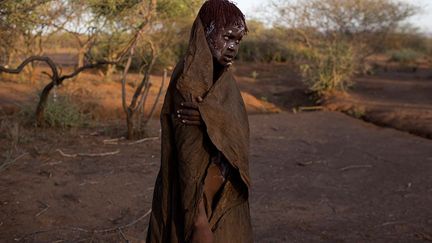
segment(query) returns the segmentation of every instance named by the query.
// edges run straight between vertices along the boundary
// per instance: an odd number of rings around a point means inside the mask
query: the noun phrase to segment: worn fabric
[[[221,190],[220,195],[209,217],[209,224],[214,234],[216,243],[245,243],[252,242],[252,233],[248,200],[248,192],[250,184],[248,156],[249,136],[249,126],[245,106],[234,78],[230,71],[226,70],[217,81],[213,84],[213,58],[206,40],[203,27],[198,16],[193,26],[188,49],[185,58],[177,65],[172,77],[165,99],[161,114],[162,138],[161,165],[154,191],[152,210],[147,238],[147,243],[178,243],[187,242],[190,238],[192,233],[194,220],[198,212],[198,205],[203,196],[203,187],[207,170],[211,164],[211,157],[214,153],[213,148],[219,150],[228,163],[231,169]],[[182,124],[175,114],[180,107],[180,103],[186,101],[195,101],[198,96],[203,97],[203,101],[198,106],[205,126],[189,126]]]

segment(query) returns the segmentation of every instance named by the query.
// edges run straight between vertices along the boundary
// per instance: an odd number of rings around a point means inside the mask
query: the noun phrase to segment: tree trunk
[[[85,65],[85,58],[86,48],[82,47],[84,48],[80,48],[78,53],[77,68],[81,67]],[[80,73],[73,79],[78,80],[79,80],[79,79],[81,75],[81,73]]]
[[[133,111],[129,109],[127,113],[126,121],[127,125],[127,138],[128,140],[132,140],[135,138],[134,123],[134,119],[133,121],[134,116],[132,115],[134,115]]]
[[[114,64],[109,64],[108,63],[107,68],[105,75],[105,81],[110,82],[113,80],[112,77],[116,69],[116,65]],[[117,54],[113,53],[112,52],[109,56],[109,61],[112,61],[117,59]]]
[[[107,69],[105,73],[105,81],[110,82],[113,80],[112,77],[114,73],[115,69],[115,65],[107,65]]]
[[[45,124],[44,113],[46,105],[50,92],[54,86],[54,82],[56,81],[52,81],[44,88],[41,94],[39,102],[37,106],[35,115],[36,121],[37,126],[44,126]]]

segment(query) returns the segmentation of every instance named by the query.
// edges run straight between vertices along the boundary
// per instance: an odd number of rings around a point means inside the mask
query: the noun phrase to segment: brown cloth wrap
[[[213,58],[207,43],[201,21],[198,16],[193,25],[188,49],[185,58],[176,66],[165,99],[161,114],[162,138],[161,167],[156,180],[153,199],[152,212],[147,237],[147,243],[167,243],[188,242],[192,234],[194,219],[198,212],[198,205],[202,197],[204,180],[210,163],[211,148],[216,147],[225,157],[233,169],[229,175],[223,189],[220,197],[212,213],[209,217],[210,226],[214,234],[216,243],[244,243],[253,242],[248,199],[248,191],[250,184],[248,160],[249,134],[248,120],[245,106],[235,80],[231,72],[227,69],[213,85]],[[199,105],[199,110],[205,125],[201,126],[188,126],[181,123],[181,119],[177,118],[175,114],[183,101],[194,101],[199,95],[205,99]]]

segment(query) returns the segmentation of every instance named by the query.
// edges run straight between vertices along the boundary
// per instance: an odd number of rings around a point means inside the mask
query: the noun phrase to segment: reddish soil
[[[336,112],[286,113],[294,107],[313,105],[303,85],[289,65],[238,65],[235,71],[248,103],[260,108],[248,112],[255,113],[276,111],[275,104],[284,111],[279,114],[250,115],[251,133],[251,170],[253,181],[250,202],[256,242],[411,242],[432,242],[432,141],[392,129],[378,127]],[[79,128],[66,131],[51,129],[22,128],[6,118],[1,118],[0,141],[0,242],[127,242],[144,242],[153,187],[160,160],[160,143],[158,139],[135,144],[125,140],[107,141],[124,135],[124,120],[105,122],[106,118],[121,117],[118,85],[101,83],[96,75],[85,75],[84,80],[66,85],[59,92],[72,93],[84,108],[89,107],[99,121],[105,121],[88,128]],[[358,79],[352,91],[345,96],[337,96],[333,103],[338,111],[349,102],[350,109],[364,117],[369,114],[369,107],[386,104],[380,108],[394,113],[399,105],[430,110],[431,80],[426,71],[425,76],[417,77],[413,74],[381,73],[372,77]],[[32,89],[22,84],[0,82],[1,104],[28,104]],[[429,124],[424,112],[416,112],[416,119],[404,119],[415,124]],[[150,137],[156,137],[160,134],[158,122],[155,118],[148,131]],[[88,155],[97,154],[106,156],[93,157]],[[374,106],[364,106],[371,102]],[[367,107],[364,111],[357,107]]]
[[[408,72],[405,70],[396,69],[384,71],[380,70],[375,75],[362,77],[355,79],[353,86],[346,94],[334,94],[327,99],[325,106],[331,110],[342,111],[378,125],[390,127],[405,131],[428,138],[432,138],[432,69],[426,67],[422,67],[413,72]]]
[[[338,113],[322,112],[297,114],[259,115],[251,116],[251,168],[253,183],[250,200],[256,242],[426,242],[432,239],[432,176],[432,141],[390,129],[380,128]],[[148,217],[134,223],[150,209],[153,185],[159,166],[159,140],[132,145],[125,141],[114,144],[103,143],[110,135],[116,135],[118,124],[67,132],[55,131],[34,131],[26,135],[29,139],[21,144],[13,157],[28,153],[0,173],[0,242],[122,242],[125,238],[133,242],[144,241]],[[64,157],[56,149],[68,154],[120,152],[114,155],[102,157]],[[158,126],[156,121],[152,126],[153,135],[158,135]],[[133,224],[122,229],[121,233],[116,228]]]

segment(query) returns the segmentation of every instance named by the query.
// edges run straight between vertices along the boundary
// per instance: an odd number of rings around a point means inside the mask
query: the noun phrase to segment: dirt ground
[[[432,145],[431,141],[391,129],[379,128],[339,113],[326,112],[296,114],[256,115],[251,116],[251,168],[253,183],[250,201],[256,242],[427,242],[432,240]],[[65,133],[33,133],[36,141],[28,145],[27,154],[0,174],[0,242],[121,242],[127,239],[131,242],[144,241],[148,217],[144,217],[150,208],[153,185],[159,166],[159,139],[136,144],[121,140],[116,144],[107,144],[109,125],[105,130],[91,129]],[[80,153],[106,153],[118,151],[115,155],[101,157],[71,156]],[[154,123],[154,130],[157,137],[158,125]],[[59,150],[69,156],[62,155]]]
[[[250,199],[255,242],[348,242],[432,242],[432,140],[388,128],[379,127],[337,112],[326,111],[294,114],[290,112],[294,107],[314,105],[308,94],[291,67],[286,65],[257,64],[253,65],[239,65],[235,68],[245,99],[249,99],[251,132],[251,171],[253,182]],[[90,106],[98,111],[97,119],[104,122],[85,128],[79,128],[66,131],[50,129],[21,128],[13,125],[1,127],[8,134],[0,134],[0,156],[10,165],[0,167],[0,242],[144,242],[154,183],[160,160],[159,124],[155,119],[149,127],[149,140],[136,142],[116,139],[124,135],[124,122],[120,120],[105,122],[105,117],[121,117],[117,85],[92,82],[84,87],[77,83],[66,86],[65,92],[73,91],[82,100],[90,96],[95,97]],[[344,111],[344,106],[365,120],[375,106],[396,117],[390,121],[409,121],[413,124],[430,126],[428,113],[431,105],[431,76],[427,69],[419,74],[390,72],[359,78],[352,90],[345,96],[338,96],[325,108]],[[32,102],[27,95],[35,90],[24,85],[5,82],[0,88],[0,103],[12,112],[18,104]],[[401,116],[400,105],[414,112],[415,116]],[[277,107],[283,111],[278,114],[262,114],[266,112],[277,111]],[[393,126],[394,122],[382,125]]]
[[[428,138],[432,138],[432,69],[428,66],[419,68],[414,72],[394,68],[389,70],[378,69],[374,75],[360,77],[355,79],[352,87],[346,94],[338,94],[328,97],[325,103],[326,107],[331,110],[341,111],[381,126],[385,126],[394,128]]]

